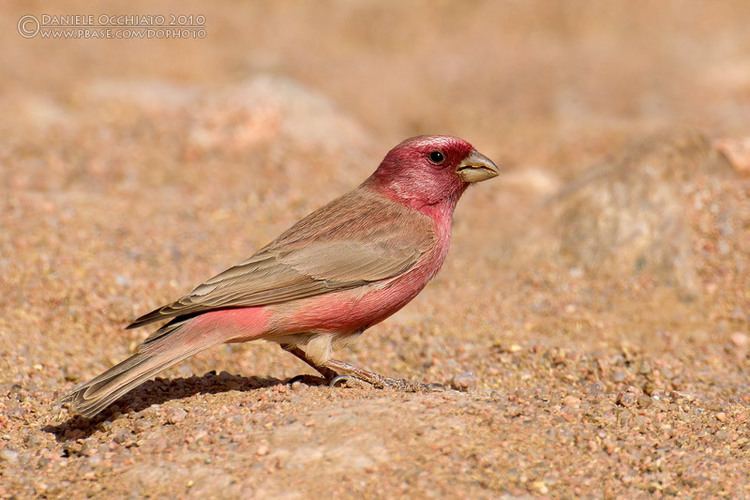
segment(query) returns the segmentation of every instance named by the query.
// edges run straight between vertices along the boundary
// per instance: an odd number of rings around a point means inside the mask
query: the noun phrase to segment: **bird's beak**
[[[491,160],[477,151],[472,151],[457,167],[456,172],[463,181],[469,183],[475,183],[490,179],[499,175],[499,167]]]

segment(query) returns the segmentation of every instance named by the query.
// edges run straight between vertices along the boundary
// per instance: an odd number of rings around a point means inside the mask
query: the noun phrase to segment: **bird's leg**
[[[304,351],[295,345],[291,344],[282,344],[281,347],[286,351],[292,354],[304,362],[317,371],[329,382],[338,376],[339,374],[324,366],[319,366],[309,359]]]
[[[320,366],[309,359],[304,351],[295,345],[287,344],[282,344],[282,348],[306,363],[320,373],[331,385],[335,385],[340,380],[350,377],[378,388],[388,388],[410,392],[438,390],[443,388],[438,384],[427,384],[415,383],[404,379],[390,378],[368,370],[354,366],[346,362],[334,359],[330,359]]]

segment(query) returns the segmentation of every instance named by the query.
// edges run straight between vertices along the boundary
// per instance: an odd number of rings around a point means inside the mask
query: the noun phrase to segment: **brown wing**
[[[134,321],[128,328],[133,328],[159,320],[225,308],[270,305],[353,288],[395,277],[409,270],[436,243],[431,221],[425,216],[360,188],[305,217],[273,242],[245,261],[226,270],[198,286],[189,294]]]

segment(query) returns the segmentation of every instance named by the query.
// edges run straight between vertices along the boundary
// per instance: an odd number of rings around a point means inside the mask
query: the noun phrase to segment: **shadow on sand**
[[[166,379],[159,378],[145,383],[124,396],[101,413],[92,418],[86,418],[79,415],[72,416],[61,424],[45,426],[43,430],[54,435],[59,443],[88,437],[98,430],[105,430],[108,423],[122,415],[137,412],[156,404],[160,404],[172,400],[187,398],[196,394],[214,394],[232,391],[250,391],[291,382],[273,378],[251,377],[230,374],[223,372],[217,375],[214,370],[201,376],[194,376],[186,378]],[[301,378],[312,385],[319,383],[320,379],[312,375],[292,378],[297,381]]]

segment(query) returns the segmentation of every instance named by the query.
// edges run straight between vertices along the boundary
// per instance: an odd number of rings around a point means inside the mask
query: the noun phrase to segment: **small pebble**
[[[125,286],[130,285],[131,281],[127,276],[121,275],[116,275],[115,280],[116,284],[120,286]]]
[[[118,431],[113,435],[112,439],[115,443],[122,444],[129,440],[131,436],[131,433],[127,430],[123,429]]]
[[[468,371],[457,375],[452,378],[451,382],[451,386],[455,389],[461,391],[467,391],[475,387],[477,383],[477,379],[473,372]]]
[[[549,493],[549,489],[544,481],[535,481],[531,483],[531,489],[540,494],[544,495],[548,493]]]
[[[133,425],[133,428],[136,433],[141,433],[149,429],[152,423],[150,419],[146,418],[142,418],[135,421]]]
[[[184,409],[172,407],[172,408],[167,409],[166,415],[167,423],[171,424],[175,424],[184,421],[187,415],[187,413]]]
[[[568,407],[577,408],[580,406],[581,400],[575,396],[569,395],[562,399],[563,406],[564,405]]]
[[[637,400],[639,408],[647,408],[653,405],[653,401],[651,397],[650,397],[645,394],[641,394],[643,395],[638,396]]]
[[[626,407],[630,407],[636,404],[638,400],[638,395],[631,391],[626,391],[618,394],[616,403],[620,405]]]
[[[743,347],[747,346],[750,341],[750,337],[746,334],[739,332],[737,332],[732,334],[730,338],[733,344],[738,347]]]
[[[0,461],[8,462],[9,463],[14,463],[18,461],[18,452],[7,448],[0,451]]]

